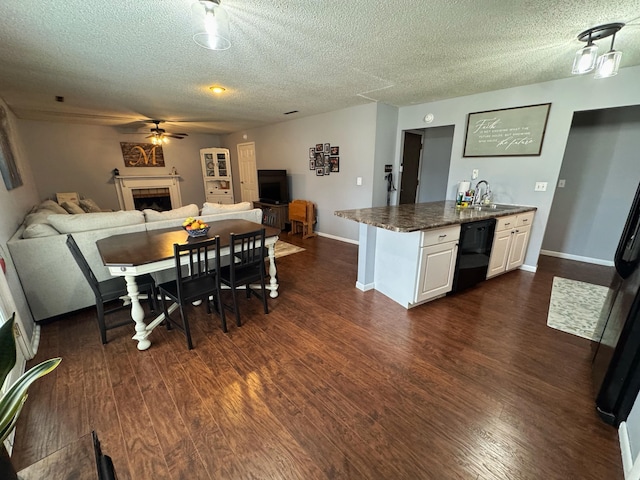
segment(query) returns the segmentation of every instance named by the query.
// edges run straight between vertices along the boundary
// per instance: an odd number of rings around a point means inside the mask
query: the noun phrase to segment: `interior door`
[[[419,169],[422,146],[422,135],[408,132],[404,132],[404,142],[402,166],[402,173],[400,189],[399,204],[406,204],[415,203],[417,197]]]
[[[241,198],[241,202],[250,202],[259,200],[258,193],[257,174],[255,150],[255,143],[253,142],[237,144]]]

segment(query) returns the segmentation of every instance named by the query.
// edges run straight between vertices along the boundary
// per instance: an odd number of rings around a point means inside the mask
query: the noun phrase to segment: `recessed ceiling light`
[[[226,90],[224,87],[215,85],[213,86],[211,86],[210,89],[212,92],[217,94],[222,93]]]

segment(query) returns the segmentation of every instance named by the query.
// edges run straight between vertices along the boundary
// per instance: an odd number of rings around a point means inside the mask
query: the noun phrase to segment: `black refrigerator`
[[[604,421],[617,427],[628,415],[640,390],[640,292],[640,185],[639,185],[615,253],[614,261],[616,273],[611,285],[595,331],[593,349],[592,375],[596,397],[596,407],[599,414]]]

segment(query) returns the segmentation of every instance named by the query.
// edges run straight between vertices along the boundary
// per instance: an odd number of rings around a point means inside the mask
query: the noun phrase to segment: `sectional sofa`
[[[204,203],[202,210],[194,204],[166,212],[156,212],[152,210],[137,211],[97,212],[72,214],[47,212],[45,208],[32,212],[7,243],[12,259],[17,271],[34,320],[39,321],[56,317],[76,310],[95,305],[95,297],[65,243],[67,234],[71,233],[99,281],[110,278],[110,274],[103,264],[96,246],[96,241],[109,236],[127,233],[181,226],[183,220],[191,215],[207,222],[226,219],[244,219],[258,223],[262,222],[262,209],[252,209],[249,201],[239,204],[224,206]],[[172,272],[159,272],[157,280],[162,281]]]

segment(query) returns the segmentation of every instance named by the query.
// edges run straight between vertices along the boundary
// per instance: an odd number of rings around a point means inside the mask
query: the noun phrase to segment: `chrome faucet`
[[[480,180],[476,185],[472,201],[472,205],[475,205],[483,203],[483,200],[488,197],[490,190],[488,182],[485,180]],[[481,197],[479,188],[482,183],[486,184],[485,185],[485,190],[483,195]]]

